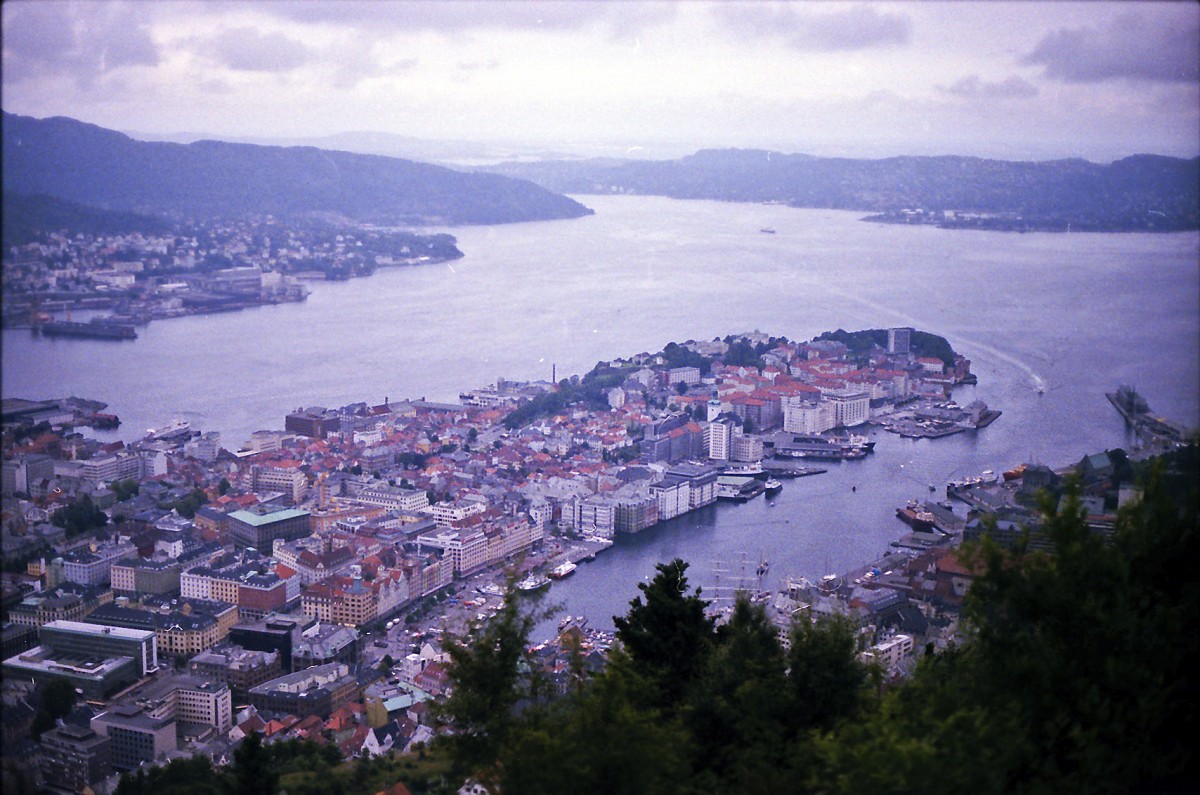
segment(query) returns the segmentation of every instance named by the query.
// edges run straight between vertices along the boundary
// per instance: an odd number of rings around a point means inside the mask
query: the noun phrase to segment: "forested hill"
[[[197,217],[226,217],[250,214],[298,215],[317,214],[389,224],[487,224],[580,217],[593,212],[579,203],[519,178],[485,173],[467,173],[402,159],[301,147],[278,147],[203,141],[187,144],[137,141],[121,133],[63,117],[40,119],[3,113],[3,182],[5,191],[28,194],[43,194],[103,209]]]
[[[626,193],[745,202],[778,202],[797,207],[857,210],[886,214],[873,220],[983,226],[1004,229],[1073,229],[1077,231],[1176,230],[1200,228],[1200,158],[1188,160],[1154,155],[1136,155],[1105,165],[1077,159],[1036,162],[1001,161],[967,157],[898,157],[874,160],[828,158],[755,150],[703,150],[693,155],[670,161],[616,161],[609,159],[502,164],[488,169],[532,180],[552,190],[576,194]],[[921,216],[901,211],[923,209]]]
[[[14,193],[7,190],[3,191],[3,205],[1,214],[3,247],[26,244],[37,239],[45,229],[65,229],[92,235],[123,234],[132,232],[161,233],[170,229],[170,225],[160,217],[137,214],[129,211],[104,210],[49,196]]]

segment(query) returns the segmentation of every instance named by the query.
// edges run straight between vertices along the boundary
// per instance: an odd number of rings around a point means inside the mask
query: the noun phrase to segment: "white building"
[[[705,445],[708,452],[708,457],[713,460],[724,461],[729,460],[731,453],[731,442],[733,426],[732,421],[718,419],[711,422],[705,430]]]
[[[139,455],[126,451],[122,451],[117,454],[89,459],[80,463],[79,475],[83,481],[93,484],[131,478],[138,479],[143,478],[143,462]]]
[[[678,383],[683,383],[689,386],[696,384],[700,382],[700,370],[696,367],[687,366],[683,367],[673,368],[668,371],[668,386],[673,386]]]
[[[255,465],[253,469],[253,490],[257,492],[281,492],[286,495],[292,504],[298,504],[303,500],[308,490],[307,476],[298,468],[282,468],[261,466]]]
[[[422,534],[417,539],[418,547],[430,547],[443,550],[446,560],[450,560],[455,574],[469,574],[488,564],[488,538],[481,530],[473,530],[468,532],[450,531]]]
[[[93,544],[86,550],[79,550],[64,556],[63,575],[66,580],[84,585],[96,585],[110,583],[112,564],[122,559],[136,556],[137,552],[133,544],[126,540],[99,546]]]
[[[783,430],[790,433],[811,434],[821,433],[837,426],[837,416],[835,403],[824,400],[813,401],[805,396],[788,396],[783,399]]]
[[[428,509],[439,527],[448,527],[475,514],[482,513],[486,510],[486,502],[460,500],[453,503],[445,502],[435,504]]]
[[[429,507],[428,497],[426,491],[387,486],[374,486],[360,491],[352,500],[360,503],[413,513],[419,512]]]
[[[764,451],[762,439],[758,437],[739,433],[740,429],[736,429],[731,440],[731,451],[730,456],[731,460],[741,462],[753,462],[762,460]]]
[[[612,500],[599,496],[595,496],[580,500],[576,499],[571,503],[572,511],[572,525],[578,533],[606,538],[611,538],[615,532],[616,506]]]
[[[886,670],[894,670],[904,658],[912,654],[914,647],[914,641],[911,636],[900,634],[872,647],[861,654],[864,662],[877,662]]]
[[[664,521],[675,517],[687,512],[690,508],[691,494],[690,482],[685,478],[669,475],[649,487],[650,493],[657,501],[659,521]]]
[[[829,402],[833,404],[835,410],[836,426],[851,427],[863,424],[868,421],[870,409],[870,397],[865,393],[858,393],[839,395],[832,395],[828,397]]]

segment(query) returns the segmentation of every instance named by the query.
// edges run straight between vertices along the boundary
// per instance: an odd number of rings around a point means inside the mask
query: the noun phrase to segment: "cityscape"
[[[576,2],[165,2],[15,0],[4,5],[0,447],[2,790],[20,795],[371,795],[545,793],[1184,792],[1194,779],[1197,512],[1200,477],[1200,8],[1174,3]]]

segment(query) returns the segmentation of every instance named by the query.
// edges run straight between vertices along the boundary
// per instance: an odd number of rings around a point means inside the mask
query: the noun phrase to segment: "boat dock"
[[[83,322],[61,321],[52,321],[33,326],[34,333],[52,337],[76,337],[100,339],[113,339],[117,340],[136,339],[138,335],[132,324],[117,323],[102,321]]]

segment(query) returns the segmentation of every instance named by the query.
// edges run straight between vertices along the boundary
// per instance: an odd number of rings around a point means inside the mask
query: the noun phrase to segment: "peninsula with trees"
[[[1105,165],[1077,159],[1036,162],[1006,161],[960,156],[922,157],[905,156],[873,160],[823,157],[750,149],[704,150],[675,160],[653,161],[594,159],[506,163],[487,167],[491,171],[526,178],[553,190],[577,194],[631,194],[728,201],[776,203],[794,207],[852,210],[872,213],[867,220],[895,223],[930,223],[953,229],[989,229],[1003,231],[1175,231],[1200,229],[1200,160],[1138,154]]]

